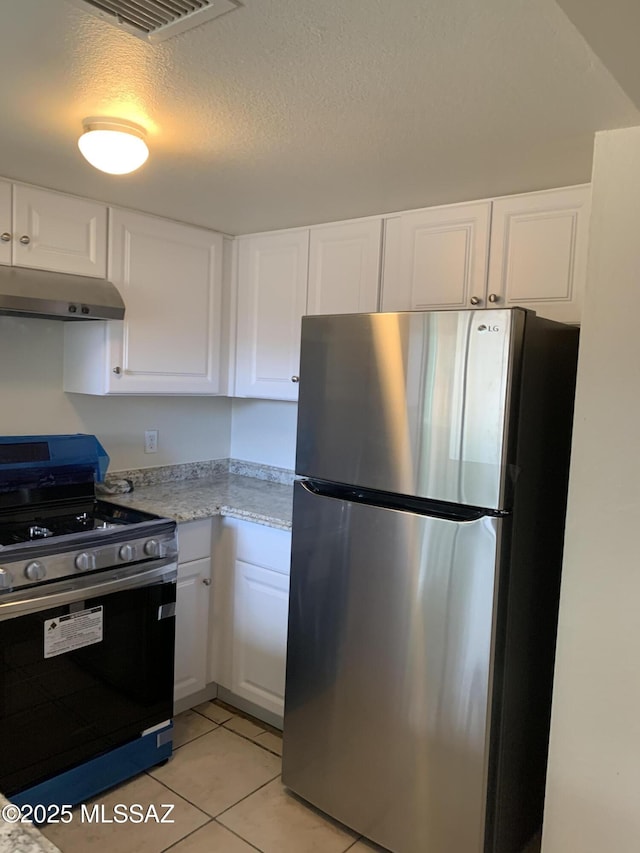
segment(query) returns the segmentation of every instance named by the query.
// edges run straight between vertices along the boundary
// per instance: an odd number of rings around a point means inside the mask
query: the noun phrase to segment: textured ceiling
[[[638,36],[640,32],[640,3],[636,0],[608,0],[604,3],[600,0],[558,0],[558,4],[566,13],[636,105],[640,107],[640,58],[638,52]]]
[[[3,0],[0,39],[0,174],[204,225],[236,234],[580,182],[590,179],[593,131],[640,123],[640,113],[553,0],[253,0],[245,0],[245,7],[158,45],[147,44],[104,23],[65,0]],[[103,177],[82,160],[75,145],[83,117],[113,114],[143,123],[150,132],[151,158],[139,173],[125,177]]]

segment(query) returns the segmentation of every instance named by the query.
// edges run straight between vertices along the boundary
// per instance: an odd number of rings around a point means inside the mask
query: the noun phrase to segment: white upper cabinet
[[[492,236],[488,284],[488,298],[491,303],[506,307],[519,306],[533,309],[542,316],[565,322],[579,322],[582,296],[585,282],[590,204],[590,187],[576,187],[498,199],[493,202]]]
[[[104,278],[106,274],[107,207],[103,204],[47,190],[15,184],[13,188],[13,227],[9,230],[12,234],[12,264],[19,266]]]
[[[309,237],[308,230],[297,230],[288,232],[239,238],[237,321],[236,363],[236,396],[290,400],[297,400],[300,345],[300,323],[306,307]]]
[[[0,180],[0,264],[11,265],[12,227],[11,202],[11,194],[12,188],[10,183],[5,181]]]
[[[304,314],[375,312],[378,308],[382,223],[380,218],[239,238],[236,362],[235,396],[297,401],[300,346],[301,319]]]
[[[373,312],[378,311],[382,222],[378,219],[318,227],[310,229],[309,269],[307,303],[307,314],[327,314]]]
[[[460,309],[484,303],[488,262],[489,237],[491,202],[478,202],[469,204],[440,207],[402,214],[387,221],[382,311],[434,309]]]
[[[223,238],[220,234],[142,214],[115,209],[111,211],[109,277],[118,288],[125,303],[125,321],[67,323],[65,329],[65,367],[64,390],[74,392],[96,394],[160,394],[211,395],[220,393],[222,252]]]
[[[533,309],[541,316],[566,322],[579,322],[586,270],[590,199],[590,188],[582,186],[502,198],[494,201],[435,208],[392,216],[386,220],[382,299],[382,311],[393,311],[448,308],[524,307]]]

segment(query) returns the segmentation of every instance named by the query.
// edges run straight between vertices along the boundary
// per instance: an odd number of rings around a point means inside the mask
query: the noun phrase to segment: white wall
[[[295,459],[297,403],[276,401],[235,399],[233,402],[231,452],[232,457],[269,465],[291,469],[295,468]]]
[[[0,316],[0,435],[75,432],[96,433],[111,457],[110,470],[205,460],[230,456],[231,401],[226,398],[192,397],[97,397],[63,393],[62,385],[63,322]],[[159,452],[152,455],[143,453],[144,429],[159,429]]]
[[[636,853],[640,848],[640,196],[640,127],[597,134],[595,146],[588,281],[583,315],[554,696],[543,842],[543,853]]]

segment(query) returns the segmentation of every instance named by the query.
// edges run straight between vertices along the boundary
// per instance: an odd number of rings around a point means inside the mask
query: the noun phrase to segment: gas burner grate
[[[0,546],[38,541],[55,537],[94,530],[107,530],[121,526],[123,522],[113,518],[109,518],[97,513],[84,511],[79,513],[66,513],[49,517],[35,517],[27,521],[23,520],[0,521]]]

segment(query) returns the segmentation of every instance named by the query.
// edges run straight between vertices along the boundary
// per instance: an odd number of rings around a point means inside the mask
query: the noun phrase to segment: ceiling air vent
[[[96,15],[102,19],[148,42],[157,43],[216,18],[241,6],[240,0],[73,0],[71,1]]]

